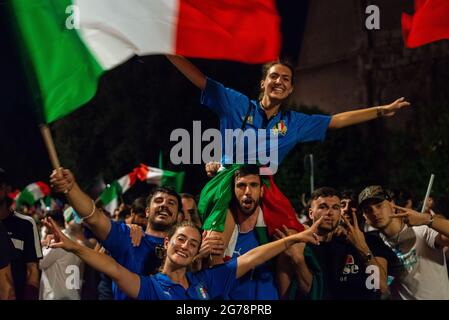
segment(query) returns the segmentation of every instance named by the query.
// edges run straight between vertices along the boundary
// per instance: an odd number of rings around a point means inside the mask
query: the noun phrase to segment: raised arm
[[[204,90],[206,86],[206,76],[195,66],[189,61],[183,57],[178,55],[166,55],[173,65],[196,86],[200,89]]]
[[[404,218],[405,222],[410,226],[415,226],[426,225],[439,233],[439,234],[435,240],[435,244],[441,247],[449,246],[449,220],[433,215],[420,213],[414,210],[405,208],[395,205],[392,206],[400,212],[392,217],[397,218]]]
[[[309,242],[315,244],[319,244],[318,238],[316,233],[318,225],[321,223],[322,218],[321,218],[313,224],[312,227],[302,232],[291,235],[282,239],[277,240],[255,248],[249,251],[243,255],[237,258],[237,278],[239,278],[255,267],[269,260],[287,249],[294,244],[303,242],[305,243]]]
[[[51,248],[61,248],[76,255],[90,266],[98,271],[103,273],[110,277],[126,295],[132,298],[137,298],[140,288],[140,277],[136,274],[131,272],[115,261],[112,257],[81,245],[65,236],[52,219],[50,218],[44,220],[44,224],[53,232],[53,238],[49,246]]]
[[[399,110],[404,107],[410,106],[410,103],[403,98],[398,99],[391,104],[368,108],[364,109],[345,112],[334,115],[331,120],[329,126],[330,129],[337,129],[369,121],[379,117],[388,116],[392,116]]]
[[[290,288],[294,276],[297,280],[298,288],[303,295],[308,295],[312,287],[313,277],[312,271],[309,268],[305,260],[304,252],[305,248],[305,243],[299,243],[291,246],[289,249],[285,250],[283,254],[279,255],[277,263],[277,271],[276,275],[277,279],[279,292],[282,299],[287,299],[290,293]],[[289,229],[285,226],[283,226],[283,230],[276,229],[275,239],[281,239],[297,233],[296,230]]]
[[[57,192],[65,193],[66,196],[70,204],[81,218],[87,218],[84,221],[89,227],[99,240],[104,241],[107,237],[111,228],[111,221],[102,213],[96,208],[93,200],[81,190],[70,170],[61,168],[57,170],[54,170],[50,177],[50,182],[54,191]]]

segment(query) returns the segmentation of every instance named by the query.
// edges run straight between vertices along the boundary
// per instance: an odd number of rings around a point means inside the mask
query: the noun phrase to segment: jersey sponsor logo
[[[356,264],[355,263],[354,258],[352,255],[348,255],[346,258],[346,260],[345,265],[343,269],[343,273],[344,275],[353,274],[358,274],[359,270],[359,266]]]
[[[285,120],[281,120],[273,126],[272,131],[275,135],[279,135],[279,134],[283,136],[287,133],[287,127],[284,121]]]

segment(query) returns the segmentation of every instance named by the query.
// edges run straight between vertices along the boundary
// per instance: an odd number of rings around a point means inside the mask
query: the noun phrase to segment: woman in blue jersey
[[[194,224],[186,221],[176,225],[165,238],[164,245],[166,252],[166,258],[161,272],[153,276],[140,276],[126,269],[109,256],[105,255],[83,246],[66,237],[50,218],[43,223],[53,232],[50,248],[62,248],[67,251],[72,252],[78,256],[93,268],[109,276],[127,296],[141,300],[186,300],[221,299],[234,285],[236,280],[252,269],[279,254],[295,243],[304,242],[319,244],[316,232],[321,219],[316,222],[310,229],[293,235],[258,247],[239,257],[217,266],[194,273],[186,271],[199,251],[202,239],[200,230]]]

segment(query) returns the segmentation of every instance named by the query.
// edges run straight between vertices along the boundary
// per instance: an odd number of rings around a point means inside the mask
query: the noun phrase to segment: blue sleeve
[[[294,126],[297,133],[297,143],[301,142],[318,141],[324,141],[328,127],[331,120],[331,116],[321,115],[308,115],[297,112],[293,112],[294,120]]]
[[[110,253],[110,254],[114,259],[119,260],[124,254],[132,245],[131,240],[129,227],[125,223],[121,222],[111,221],[111,228],[109,233],[106,239],[101,243]]]
[[[138,295],[137,300],[158,300],[156,291],[154,287],[153,280],[152,282],[151,276],[140,276],[140,287]]]
[[[211,299],[221,299],[229,294],[229,293],[234,286],[237,281],[236,277],[237,265],[237,258],[233,258],[227,262],[214,267],[209,269],[205,269],[197,273],[207,285],[208,292]]]
[[[215,81],[207,77],[206,88],[202,91],[201,98],[201,103],[210,109],[218,114],[220,118],[231,115],[240,114],[245,114],[249,104],[249,98],[246,96],[232,89],[224,87],[221,83]]]

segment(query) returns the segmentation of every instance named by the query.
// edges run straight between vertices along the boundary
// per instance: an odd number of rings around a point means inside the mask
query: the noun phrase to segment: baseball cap
[[[373,185],[367,187],[361,191],[358,197],[358,201],[360,206],[361,206],[369,200],[373,199],[382,201],[385,200],[389,200],[389,198],[388,193],[384,191],[384,190],[381,186],[377,185]]]

